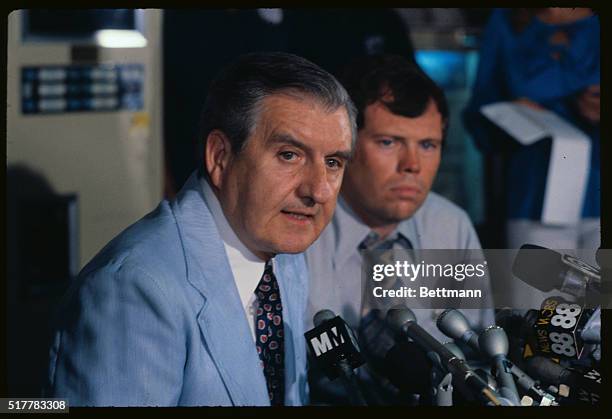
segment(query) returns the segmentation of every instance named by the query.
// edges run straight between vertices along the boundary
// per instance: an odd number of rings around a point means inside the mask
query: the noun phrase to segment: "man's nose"
[[[418,145],[414,144],[408,144],[406,148],[402,150],[398,164],[398,171],[401,172],[418,173],[420,170],[420,156],[418,150]]]
[[[309,169],[305,171],[298,193],[308,206],[312,206],[315,204],[323,204],[333,198],[334,194],[334,188],[329,178],[325,164],[312,164]]]

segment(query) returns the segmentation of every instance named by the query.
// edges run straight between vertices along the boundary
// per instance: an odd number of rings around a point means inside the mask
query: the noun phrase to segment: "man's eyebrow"
[[[338,157],[346,161],[350,160],[352,155],[352,152],[349,150],[339,150],[325,157]]]
[[[404,141],[407,139],[406,138],[402,136],[389,134],[381,133],[377,133],[372,135],[377,138],[382,137],[387,137],[400,141]],[[426,141],[443,142],[444,138],[432,137],[423,137],[425,138],[420,138],[416,140],[420,142],[422,141]]]
[[[418,140],[419,141],[427,141],[438,142],[442,142],[443,140],[443,138],[433,137],[426,137]]]
[[[309,145],[298,140],[289,134],[281,133],[276,133],[270,138],[270,142],[276,144],[288,144],[300,149],[308,153],[312,153],[313,149]],[[349,160],[351,156],[351,150],[337,150],[325,156],[328,157],[337,157],[341,158],[345,160]]]
[[[311,152],[312,148],[306,144],[298,140],[289,134],[281,133],[276,133],[270,138],[270,142],[276,144],[287,144],[292,145],[307,152]]]

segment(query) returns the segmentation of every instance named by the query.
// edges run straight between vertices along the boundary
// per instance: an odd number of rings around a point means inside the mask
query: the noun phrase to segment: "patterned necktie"
[[[263,276],[256,289],[258,304],[256,319],[256,348],[261,361],[265,376],[269,395],[272,406],[284,406],[284,336],[282,314],[282,307],[278,283],[272,269],[272,263],[270,259],[266,264]]]

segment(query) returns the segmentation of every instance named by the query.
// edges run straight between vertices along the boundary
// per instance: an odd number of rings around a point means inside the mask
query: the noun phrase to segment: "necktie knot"
[[[412,242],[402,234],[398,232],[394,235],[381,240],[379,235],[374,232],[370,232],[363,241],[359,244],[358,249],[361,250],[389,250],[395,247],[396,243],[401,249],[413,249]]]

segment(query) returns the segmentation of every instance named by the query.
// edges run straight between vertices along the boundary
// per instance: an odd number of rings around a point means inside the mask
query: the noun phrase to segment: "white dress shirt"
[[[200,180],[205,198],[225,247],[226,252],[240,298],[251,332],[254,342],[255,340],[255,322],[257,303],[255,295],[255,290],[263,274],[265,267],[265,262],[251,252],[239,239],[231,227],[224,214],[220,203],[214,192],[206,179],[202,178]]]

